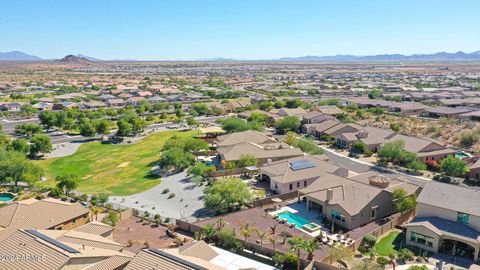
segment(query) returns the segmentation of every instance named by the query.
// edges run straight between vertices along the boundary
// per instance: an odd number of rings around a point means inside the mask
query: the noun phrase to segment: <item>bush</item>
[[[368,252],[368,248],[367,247],[362,245],[363,246],[359,246],[358,249],[358,251],[363,254]]]
[[[166,188],[162,190],[162,194],[170,193],[168,192],[170,191],[169,188]]]
[[[377,239],[374,235],[370,234],[368,234],[364,236],[363,240],[366,245],[370,247],[373,247],[375,244],[377,240]]]
[[[364,156],[366,157],[370,157],[374,154],[373,151],[367,150],[364,151]]]
[[[387,259],[384,257],[378,257],[376,260],[376,261],[379,265],[384,266],[388,264],[389,263],[388,259]]]
[[[171,193],[168,195],[168,199],[170,199],[174,197],[175,197],[176,194],[175,193]]]
[[[468,148],[472,146],[477,143],[480,139],[480,133],[477,131],[466,131],[461,134],[461,136],[460,143],[463,147]]]

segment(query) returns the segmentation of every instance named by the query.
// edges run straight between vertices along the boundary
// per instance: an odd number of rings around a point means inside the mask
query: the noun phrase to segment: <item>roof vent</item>
[[[374,176],[371,176],[369,179],[369,184],[375,186],[382,188],[386,188],[388,187],[390,183],[390,179],[387,177],[383,175],[378,175]]]

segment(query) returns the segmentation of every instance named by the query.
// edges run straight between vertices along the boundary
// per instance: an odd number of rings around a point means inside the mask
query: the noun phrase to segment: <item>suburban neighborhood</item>
[[[480,270],[480,66],[478,4],[473,1],[333,1],[121,1],[39,2],[27,0],[19,4],[13,1],[4,4],[0,28],[5,31],[0,47],[0,270],[419,270]]]

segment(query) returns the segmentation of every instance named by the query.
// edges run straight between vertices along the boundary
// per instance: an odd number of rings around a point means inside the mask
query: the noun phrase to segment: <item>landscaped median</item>
[[[181,137],[192,137],[196,132],[165,131],[153,134],[136,143],[126,145],[104,144],[97,142],[87,143],[82,145],[75,154],[66,157],[35,161],[35,163],[44,169],[45,175],[48,180],[43,184],[49,186],[53,186],[55,177],[59,175],[70,174],[77,174],[81,180],[76,190],[82,193],[95,194],[106,192],[112,195],[124,196],[141,192],[149,189],[159,184],[161,179],[150,176],[150,171],[155,162],[157,162],[160,156],[160,152],[165,142],[175,134]]]

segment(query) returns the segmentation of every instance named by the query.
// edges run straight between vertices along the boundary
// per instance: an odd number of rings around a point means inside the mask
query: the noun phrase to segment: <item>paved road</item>
[[[14,130],[16,125],[22,124],[25,123],[35,123],[39,124],[40,122],[38,118],[33,118],[31,119],[19,120],[13,121],[0,119],[0,124],[2,127],[4,132],[7,133],[13,133]]]

